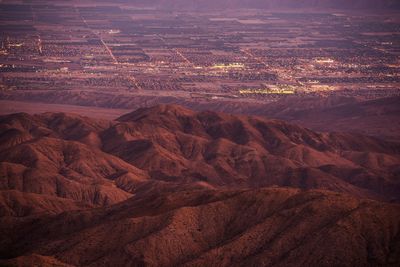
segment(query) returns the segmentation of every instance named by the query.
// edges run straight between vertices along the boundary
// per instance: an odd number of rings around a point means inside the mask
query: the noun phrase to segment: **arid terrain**
[[[44,113],[39,115],[19,114],[0,116],[1,231],[0,254],[5,265],[36,264],[43,266],[267,266],[336,266],[396,266],[399,262],[400,205],[396,204],[400,191],[400,143],[354,133],[319,133],[287,122],[255,116],[233,115],[208,111],[197,112],[175,105],[159,105],[149,108],[143,108],[110,121],[60,113]]]
[[[0,0],[0,267],[114,267],[237,266],[250,267],[396,267],[400,266],[400,5],[398,0],[60,0]]]
[[[20,112],[25,112],[31,114],[47,112],[61,112],[85,115],[91,117],[113,120],[133,109],[161,104],[178,104],[199,111],[211,111],[262,116],[283,120],[319,131],[360,133],[387,139],[400,140],[400,97],[392,97],[373,99],[358,99],[351,97],[323,97],[319,96],[299,97],[294,96],[276,101],[272,103],[263,103],[241,102],[225,100],[201,101],[185,100],[173,97],[112,96],[105,94],[79,94],[45,93],[43,94],[27,95],[23,98],[26,102],[7,100],[0,100],[0,114],[8,114]]]

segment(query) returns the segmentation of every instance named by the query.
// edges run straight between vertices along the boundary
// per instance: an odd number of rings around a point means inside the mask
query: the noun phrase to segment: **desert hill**
[[[102,129],[101,122],[70,116],[68,117],[63,114],[44,114],[40,116],[31,116],[27,114],[16,114],[0,118],[1,129],[0,138],[0,172],[2,179],[0,185],[1,190],[11,190],[59,197],[95,205],[107,205],[127,199],[131,196],[129,192],[118,187],[118,178],[123,179],[129,176],[133,179],[146,179],[146,173],[123,161],[96,148],[97,142],[96,136],[93,132]]]
[[[359,100],[348,97],[328,97],[324,98],[314,97],[309,97],[299,98],[293,97],[272,103],[262,108],[255,109],[249,112],[251,114],[256,114],[281,119],[320,131],[330,131],[353,132],[393,139],[400,140],[400,127],[398,122],[400,117],[400,97],[392,97],[369,100]]]
[[[276,120],[270,120],[259,117],[230,115],[212,112],[196,112],[172,105],[160,105],[153,108],[140,109],[130,114],[125,115],[118,119],[119,123],[114,125],[102,134],[103,140],[113,140],[112,143],[103,141],[103,150],[122,158],[126,161],[149,172],[150,176],[156,179],[194,181],[199,179],[215,185],[224,186],[292,186],[304,188],[322,188],[362,195],[371,190],[376,193],[376,183],[391,183],[389,191],[397,187],[396,182],[398,174],[399,147],[397,143],[386,142],[378,139],[359,135],[336,133],[317,133],[301,127]],[[369,185],[362,185],[361,180],[369,181]],[[382,173],[389,175],[383,179]],[[151,155],[151,160],[147,159],[147,155]]]
[[[0,185],[2,190],[13,190],[64,198],[93,205],[108,205],[128,199],[139,190],[155,190],[151,187],[168,187],[185,184],[213,188],[218,187],[241,188],[267,186],[289,186],[306,189],[317,188],[349,193],[355,196],[391,200],[395,199],[400,191],[399,178],[400,144],[356,134],[338,133],[319,133],[281,121],[252,116],[243,116],[212,112],[197,112],[175,105],[159,105],[151,108],[144,108],[122,116],[116,121],[106,121],[59,113],[47,113],[39,115],[17,114],[0,117],[0,172],[3,178]]]
[[[35,215],[45,213],[55,214],[70,210],[76,210],[89,208],[93,208],[95,205],[90,205],[86,203],[74,201],[73,200],[59,197],[56,197],[44,194],[40,194],[28,193],[15,190],[2,190],[0,193],[0,217],[7,216],[22,217]]]
[[[397,266],[400,262],[400,206],[389,202],[399,201],[400,143],[359,134],[318,132],[279,120],[253,116],[236,115],[207,111],[198,112],[176,105],[158,105],[150,108],[142,108],[110,121],[62,113],[48,113],[33,115],[22,113],[0,116],[0,265],[11,266],[296,266]]]
[[[198,111],[205,111],[209,110],[233,114],[242,114],[262,116],[284,120],[288,122],[297,124],[318,131],[360,133],[360,134],[400,140],[400,132],[399,115],[400,97],[396,96],[373,99],[369,99],[340,96],[290,96],[271,103],[266,103],[239,101],[226,99],[222,100],[208,100],[188,99],[169,96],[148,96],[114,95],[109,93],[89,92],[72,92],[63,90],[51,92],[30,92],[24,91],[12,94],[0,91],[0,99],[7,101],[8,100],[28,101],[34,107],[43,103],[79,105],[66,108],[66,112],[85,109],[88,115],[93,106],[107,108],[111,112],[120,111],[121,108],[128,109],[153,106],[161,104],[176,104]]]
[[[201,190],[181,191],[174,193],[138,196],[107,208],[67,212],[57,215],[48,215],[37,218],[26,217],[21,219],[8,217],[9,227],[1,227],[7,230],[0,245],[0,254],[9,259],[3,262],[17,267],[18,262],[40,260],[44,262],[56,261],[60,264],[76,266],[338,266],[396,266],[399,262],[399,237],[400,209],[398,205],[386,204],[368,200],[361,200],[345,195],[324,191],[303,191],[296,189],[276,189],[240,190],[221,190],[217,191]]]

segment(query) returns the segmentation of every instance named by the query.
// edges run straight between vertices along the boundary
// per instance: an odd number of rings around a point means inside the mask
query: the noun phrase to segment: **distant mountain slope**
[[[259,117],[235,116],[212,112],[196,112],[171,105],[160,105],[153,108],[141,109],[118,119],[121,123],[114,125],[102,134],[103,150],[120,157],[138,167],[149,171],[151,177],[156,179],[190,181],[202,180],[214,185],[225,186],[265,186],[269,185],[290,186],[305,188],[323,188],[360,195],[368,194],[364,189],[377,193],[377,183],[382,185],[388,182],[388,187],[382,186],[390,191],[399,186],[399,145],[360,135],[344,134],[319,134],[303,128],[280,121],[263,119]]]
[[[321,131],[330,131],[353,132],[377,136],[383,138],[388,138],[400,140],[400,97],[394,97],[363,101],[359,101],[349,98],[337,98],[333,97],[325,98],[310,97],[308,98],[290,98],[276,102],[266,106],[262,109],[252,111],[252,113],[282,119],[290,122],[295,123]]]
[[[105,128],[102,122],[61,114],[47,114],[39,116],[32,116],[25,114],[16,114],[0,118],[0,173],[1,177],[0,190],[15,190],[64,198],[96,205],[107,205],[127,199],[132,195],[127,190],[121,189],[116,181],[130,177],[137,180],[146,179],[146,174],[142,171],[116,157],[105,153],[98,149],[99,143],[96,132]]]
[[[91,205],[110,205],[124,200],[142,191],[163,190],[182,186],[214,188],[227,187],[240,188],[270,186],[287,186],[305,189],[316,188],[348,193],[354,196],[386,200],[396,200],[400,192],[400,144],[355,134],[333,133],[319,133],[281,121],[249,116],[241,116],[210,112],[195,112],[176,105],[160,105],[150,108],[141,109],[125,115],[113,122],[91,119],[84,117],[50,113],[32,116],[25,114],[17,114],[0,117],[0,172],[1,176],[0,189],[40,194],[69,199]]]
[[[396,266],[400,263],[399,244],[400,206],[365,200],[359,200],[345,195],[324,191],[311,191],[303,192],[297,189],[260,189],[258,190],[237,190],[223,191],[195,190],[135,197],[111,207],[84,211],[75,211],[38,218],[8,218],[9,224],[4,224],[4,219],[0,219],[3,240],[0,244],[0,256],[10,259],[2,262],[15,266],[22,262],[54,262],[62,266],[68,264],[74,266],[321,266]]]
[[[400,144],[357,134],[335,133],[320,133],[285,122],[253,116],[241,116],[207,111],[197,112],[175,105],[160,105],[153,107],[140,109],[120,117],[117,121],[107,121],[60,113],[47,113],[34,116],[22,113],[0,117],[0,266],[301,266],[398,266],[400,262],[400,205],[376,200],[397,201],[400,193]]]
[[[283,98],[275,102],[269,103],[251,102],[232,100],[212,100],[202,101],[173,97],[169,97],[114,95],[105,93],[91,92],[80,93],[65,91],[56,91],[54,92],[23,92],[10,94],[0,92],[0,99],[18,100],[51,103],[60,103],[84,106],[88,108],[94,105],[109,108],[123,108],[127,109],[152,106],[160,104],[178,104],[197,111],[209,110],[228,113],[264,116],[271,118],[281,119],[307,127],[317,131],[336,131],[358,133],[396,140],[400,140],[400,117],[399,111],[400,103],[400,97],[396,96],[372,100],[358,99],[352,97],[332,96],[327,97],[319,96],[292,96]],[[357,112],[356,116],[351,112]]]

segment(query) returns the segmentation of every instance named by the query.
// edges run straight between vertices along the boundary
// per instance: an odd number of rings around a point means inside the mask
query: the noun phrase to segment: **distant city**
[[[187,99],[229,99],[233,101],[271,101],[291,95],[340,95],[371,98],[400,95],[400,21],[396,15],[375,15],[317,12],[309,13],[277,12],[251,9],[243,10],[184,12],[145,8],[123,3],[105,6],[74,1],[44,1],[15,4],[11,1],[3,1],[0,5],[0,99],[17,98],[27,92],[31,93],[57,90],[106,92],[111,94],[143,96],[172,96]]]

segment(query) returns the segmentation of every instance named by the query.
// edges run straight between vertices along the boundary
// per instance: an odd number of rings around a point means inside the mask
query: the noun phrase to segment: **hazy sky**
[[[367,8],[371,9],[382,8],[400,8],[400,0],[122,0],[128,2],[152,5],[156,4],[168,7],[187,7],[210,8],[233,8],[237,7],[260,8],[328,8],[351,9],[363,9]]]

